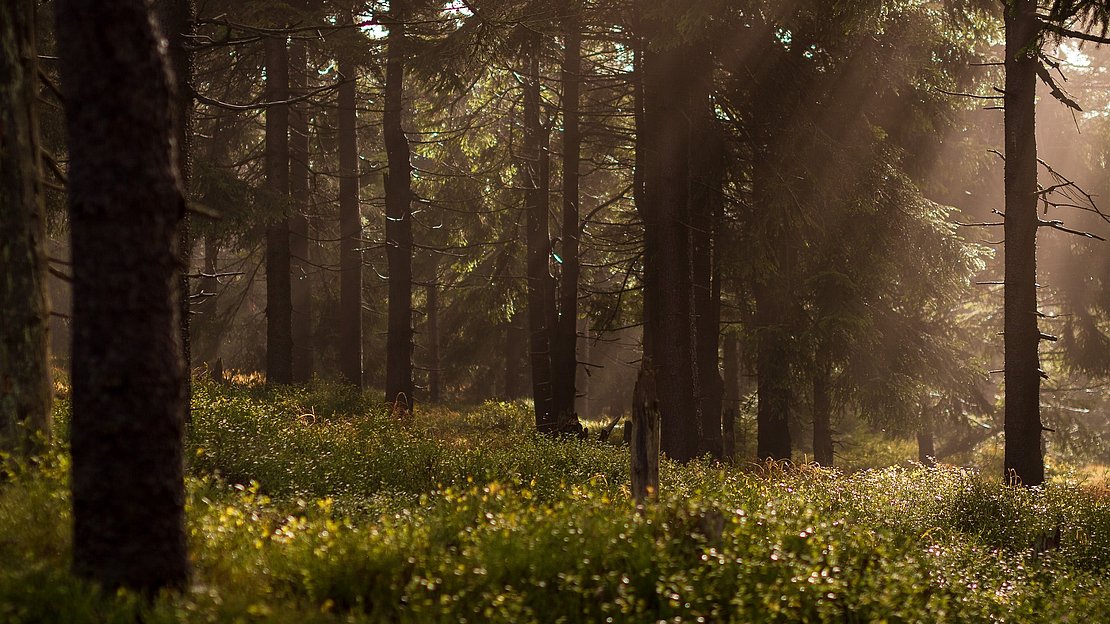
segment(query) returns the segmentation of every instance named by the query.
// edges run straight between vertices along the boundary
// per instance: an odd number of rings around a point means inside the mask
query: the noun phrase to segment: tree
[[[340,284],[339,319],[339,370],[344,381],[361,389],[363,385],[363,288],[362,219],[359,194],[360,180],[357,121],[357,95],[356,90],[357,66],[345,50],[340,57],[340,71],[342,79],[338,89],[338,152],[340,176],[339,181]],[[349,19],[353,23],[353,13]]]
[[[69,154],[69,213],[72,238],[74,309],[71,446],[74,528],[73,563],[76,573],[111,587],[124,586],[151,592],[163,587],[183,586],[188,579],[183,485],[184,366],[180,336],[180,256],[175,250],[185,207],[174,149],[172,104],[175,86],[148,3],[142,0],[108,0],[94,4],[71,0],[56,2],[56,24],[63,90],[67,101],[66,114]]]
[[[49,307],[46,294],[45,222],[41,186],[40,145],[35,107],[38,66],[35,45],[35,3],[30,0],[18,0],[0,5],[0,201],[0,253],[4,266],[0,276],[0,308],[5,316],[0,328],[0,439],[0,450],[27,451],[36,434],[50,435],[52,387],[48,344],[48,325]]]
[[[389,163],[386,185],[386,246],[389,274],[389,311],[386,361],[386,400],[411,412],[414,404],[413,355],[412,257],[413,253],[412,206],[413,201],[411,151],[404,129],[405,95],[406,20],[410,18],[407,1],[391,0],[388,20],[388,27],[383,135]]]
[[[266,91],[265,166],[267,189],[272,210],[276,212],[266,230],[266,302],[267,336],[266,365],[267,381],[276,384],[288,384],[293,382],[293,343],[290,229],[290,221],[287,215],[290,183],[289,103],[289,68],[286,38],[284,34],[267,36],[264,40],[266,71]]]

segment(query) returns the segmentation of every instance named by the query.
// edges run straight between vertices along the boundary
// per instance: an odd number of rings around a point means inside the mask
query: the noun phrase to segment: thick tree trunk
[[[276,384],[288,384],[293,382],[293,354],[290,234],[286,203],[289,198],[289,104],[271,104],[266,111],[265,146],[266,185],[272,201],[281,214],[266,229],[267,329],[267,346],[266,365],[267,381]],[[284,37],[265,38],[266,72],[265,100],[269,102],[286,102],[289,98],[289,80],[287,48]]]
[[[119,585],[150,591],[169,586],[184,586],[188,576],[184,519],[183,448],[185,372],[180,339],[180,259],[175,252],[185,205],[173,151],[172,118],[173,83],[147,3],[141,0],[105,0],[95,3],[61,0],[56,3],[56,29],[66,101],[81,103],[66,108],[69,154],[69,201],[73,267],[74,315],[71,446],[74,527],[73,562],[76,573],[112,588]]]
[[[412,269],[413,240],[411,208],[413,197],[411,186],[412,169],[409,143],[403,128],[405,105],[404,87],[406,31],[405,21],[408,17],[405,3],[395,0],[391,4],[388,36],[383,131],[389,166],[386,182],[386,222],[385,226],[389,277],[387,353],[386,370],[386,400],[411,412],[413,408],[413,384]]]
[[[303,103],[292,107],[290,117],[290,193],[292,201],[292,212],[289,219],[290,231],[292,327],[293,349],[293,377],[296,382],[303,383],[311,380],[314,370],[314,354],[312,330],[312,304],[310,275],[312,271],[309,261],[310,247],[310,232],[308,214],[310,199],[309,140],[308,113],[307,106]],[[291,43],[289,54],[291,95],[295,97],[307,92],[307,47],[304,40],[297,38]]]
[[[555,301],[555,284],[548,265],[551,248],[549,228],[549,200],[544,151],[543,129],[540,116],[539,43],[537,37],[533,44],[527,61],[529,66],[524,96],[524,141],[522,163],[524,175],[527,240],[527,298],[532,390],[537,431],[551,434],[558,430],[559,420],[554,412],[552,374],[552,342]]]
[[[339,190],[340,267],[339,336],[338,352],[340,372],[343,380],[361,390],[364,382],[363,361],[362,292],[363,288],[362,225],[359,192],[360,169],[358,159],[357,131],[356,68],[349,60],[342,60],[340,66],[343,81],[338,88],[338,144],[340,173]]]
[[[438,284],[434,281],[427,284],[426,289],[426,307],[429,374],[428,378],[429,394],[430,402],[439,403],[442,399],[441,364],[440,353],[439,318],[439,299]]]
[[[1041,446],[1042,428],[1039,405],[1040,379],[1038,312],[1036,282],[1037,190],[1037,151],[1035,131],[1035,106],[1040,29],[1036,12],[1037,0],[1011,0],[1006,7],[1005,166],[1005,311],[1004,332],[1005,354],[1005,468],[1007,481],[1032,486],[1041,484],[1044,479],[1044,463]]]
[[[663,453],[678,461],[687,461],[699,455],[706,433],[701,416],[701,384],[697,363],[697,313],[693,280],[694,266],[690,206],[692,127],[691,93],[696,92],[697,52],[690,46],[673,46],[654,51],[650,46],[642,52],[643,96],[642,126],[637,128],[643,153],[641,163],[644,169],[641,213],[644,221],[645,236],[644,291],[646,356],[658,379]]]
[[[168,60],[178,85],[173,107],[176,153],[182,186],[186,201],[190,201],[191,159],[193,128],[193,97],[190,85],[192,80],[192,61],[188,49],[188,38],[194,33],[194,8],[191,0],[158,0],[154,5],[162,31],[168,41]],[[179,227],[179,247],[184,263],[180,277],[182,349],[186,372],[185,385],[186,390],[185,417],[186,422],[191,421],[191,374],[192,360],[190,284],[188,275],[191,271],[190,261],[192,257],[193,241],[189,215],[187,211]]]
[[[563,5],[564,56],[562,68],[563,100],[563,170],[561,260],[562,258],[559,286],[558,315],[552,345],[552,372],[553,394],[552,409],[561,429],[570,429],[579,424],[575,410],[578,330],[578,285],[580,274],[579,252],[581,231],[579,210],[580,192],[580,156],[582,140],[580,125],[581,23],[576,2],[569,0]]]
[[[525,355],[529,348],[527,330],[524,328],[520,313],[516,313],[510,321],[505,324],[505,352],[504,356],[505,364],[505,382],[504,395],[507,400],[520,399],[528,394],[527,363]]]
[[[830,392],[832,369],[828,354],[823,345],[818,345],[812,383],[813,399],[813,445],[814,459],[819,465],[829,467],[834,464],[834,450],[831,423],[831,396]]]
[[[37,57],[35,46],[35,1],[16,0],[0,4],[0,233],[0,255],[4,265],[0,275],[0,382],[0,451],[31,452],[37,434],[50,434],[52,389],[48,333],[49,307],[46,288],[45,223],[41,185],[40,146],[36,113]]]

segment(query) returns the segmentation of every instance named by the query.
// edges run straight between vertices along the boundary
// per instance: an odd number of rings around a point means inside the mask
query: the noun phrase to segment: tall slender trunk
[[[580,126],[581,22],[575,0],[567,0],[563,6],[564,58],[562,68],[563,102],[563,140],[561,266],[559,289],[558,314],[552,347],[553,413],[561,428],[569,428],[578,422],[575,410],[578,330],[578,286],[580,274],[579,248],[581,235],[579,210],[580,194],[580,156],[582,141]]]
[[[527,330],[523,326],[523,321],[518,311],[505,326],[505,351],[504,355],[505,371],[505,380],[504,395],[507,400],[514,400],[528,395],[527,366],[525,354],[529,350]]]
[[[736,458],[737,451],[736,444],[736,433],[741,399],[740,378],[740,352],[739,340],[735,332],[725,334],[722,347],[723,355],[723,407],[722,418],[723,440],[723,457],[730,460]]]
[[[271,104],[266,110],[265,145],[265,166],[267,187],[272,202],[280,208],[280,215],[266,229],[267,328],[267,346],[266,365],[267,381],[276,384],[288,384],[293,382],[293,355],[290,232],[286,206],[289,196],[289,105],[284,104]],[[267,102],[286,102],[289,98],[289,71],[286,41],[283,35],[265,38],[266,66],[266,78],[265,97]]]
[[[923,465],[929,467],[934,467],[937,463],[934,437],[935,425],[934,415],[928,402],[928,397],[923,396],[921,400],[921,406],[920,421],[918,425],[917,437],[919,458],[919,462]]]
[[[409,142],[403,128],[405,105],[404,85],[407,5],[399,0],[392,0],[388,36],[383,131],[389,166],[386,182],[386,239],[389,276],[387,355],[386,368],[386,401],[404,406],[410,413],[413,408],[413,383],[412,262],[413,241],[411,207],[413,196],[411,185],[412,168]]]
[[[554,306],[554,281],[549,268],[550,244],[548,183],[544,179],[547,168],[544,164],[544,145],[540,106],[541,89],[539,73],[539,40],[536,36],[527,59],[528,68],[524,96],[524,140],[522,163],[524,175],[527,240],[527,276],[528,324],[532,387],[536,425],[539,432],[552,433],[559,427],[553,404],[552,363],[552,326]]]
[[[429,373],[428,383],[429,389],[429,398],[432,403],[439,403],[442,399],[442,393],[439,324],[439,291],[438,285],[434,280],[426,285],[426,306]]]
[[[303,383],[310,380],[314,371],[314,354],[312,330],[312,305],[309,256],[310,250],[310,231],[308,215],[310,196],[309,144],[308,110],[303,103],[292,107],[290,117],[290,190],[292,209],[289,220],[290,230],[292,326],[293,350],[293,377],[296,382]],[[307,46],[303,39],[297,38],[291,42],[289,54],[291,95],[295,97],[307,92]]]
[[[340,72],[344,78],[338,89],[338,144],[340,173],[339,190],[340,268],[340,287],[338,320],[339,330],[338,356],[341,376],[349,384],[361,389],[364,383],[363,354],[362,299],[363,293],[362,220],[359,193],[360,169],[358,159],[356,86],[357,68],[348,58],[340,61]]]
[[[176,154],[183,189],[187,202],[190,198],[192,166],[191,159],[193,128],[192,61],[188,48],[188,39],[194,32],[194,8],[191,0],[158,0],[154,5],[163,33],[168,39],[168,61],[179,86],[173,101],[173,111]],[[179,243],[180,254],[184,262],[180,277],[181,313],[180,317],[182,348],[187,373],[185,381],[186,396],[191,398],[191,372],[192,360],[190,284],[188,275],[191,271],[193,242],[190,215],[186,212],[179,228]],[[191,421],[191,401],[187,400],[185,406],[185,422]]]
[[[172,129],[173,81],[147,2],[140,0],[105,0],[95,3],[61,0],[56,3],[56,29],[65,99],[81,105],[65,107],[69,152],[69,198],[74,292],[71,449],[74,529],[72,562],[76,573],[112,588],[121,585],[151,592],[167,586],[185,586],[189,572],[184,521],[183,447],[185,379],[180,330],[180,259],[175,252],[185,205],[174,154]]]
[[[0,451],[32,451],[36,434],[50,435],[52,390],[48,334],[49,308],[46,283],[45,224],[41,183],[40,145],[35,101],[38,69],[35,45],[35,3],[31,0],[16,0],[0,4],[0,200],[0,253],[4,266],[0,273],[0,310],[4,315],[0,328],[0,429]]]
[[[812,383],[813,401],[813,449],[815,461],[822,466],[832,466],[834,462],[834,450],[831,425],[831,396],[830,392],[832,368],[827,348],[819,343],[815,357]]]
[[[1038,313],[1036,283],[1037,190],[1037,150],[1035,133],[1037,68],[1039,63],[1040,33],[1036,0],[1011,0],[1006,6],[1005,163],[1005,295],[1004,312],[1005,374],[1005,462],[1006,480],[1034,486],[1044,481],[1044,461],[1041,448],[1042,426],[1039,404],[1040,378]]]

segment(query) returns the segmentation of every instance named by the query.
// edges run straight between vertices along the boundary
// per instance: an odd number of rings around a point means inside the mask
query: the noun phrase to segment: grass
[[[256,385],[225,387],[198,382],[189,444],[188,519],[194,582],[187,592],[163,596],[149,604],[125,593],[106,594],[68,575],[69,541],[68,463],[62,448],[34,465],[11,466],[12,478],[0,487],[0,621],[9,622],[1003,622],[1097,621],[1110,611],[1110,497],[1103,490],[1060,479],[1038,489],[1010,489],[960,468],[897,467],[844,473],[807,467],[744,469],[703,462],[662,466],[662,499],[639,510],[628,500],[627,452],[620,447],[580,441],[554,441],[531,434],[523,405],[492,403],[466,410],[428,409],[399,422],[374,400],[325,383],[273,392]]]

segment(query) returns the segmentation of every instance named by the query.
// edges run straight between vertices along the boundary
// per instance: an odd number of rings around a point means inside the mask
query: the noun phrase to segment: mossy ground
[[[69,576],[68,464],[63,447],[33,465],[9,465],[10,478],[0,488],[0,621],[7,622],[992,622],[1103,622],[1110,613],[1110,499],[1105,490],[1060,477],[1041,489],[1013,489],[965,469],[905,467],[860,470],[849,473],[811,468],[734,467],[705,462],[663,466],[661,500],[638,511],[628,498],[627,450],[595,442],[551,440],[532,434],[524,407],[494,402],[470,409],[429,408],[408,419],[396,419],[373,398],[321,383],[276,392],[250,383],[226,387],[198,381],[189,442],[188,521],[195,580],[187,592],[163,595],[151,604],[126,593],[104,593]],[[864,463],[865,449],[856,449],[855,465]],[[65,401],[58,407],[64,440]]]

